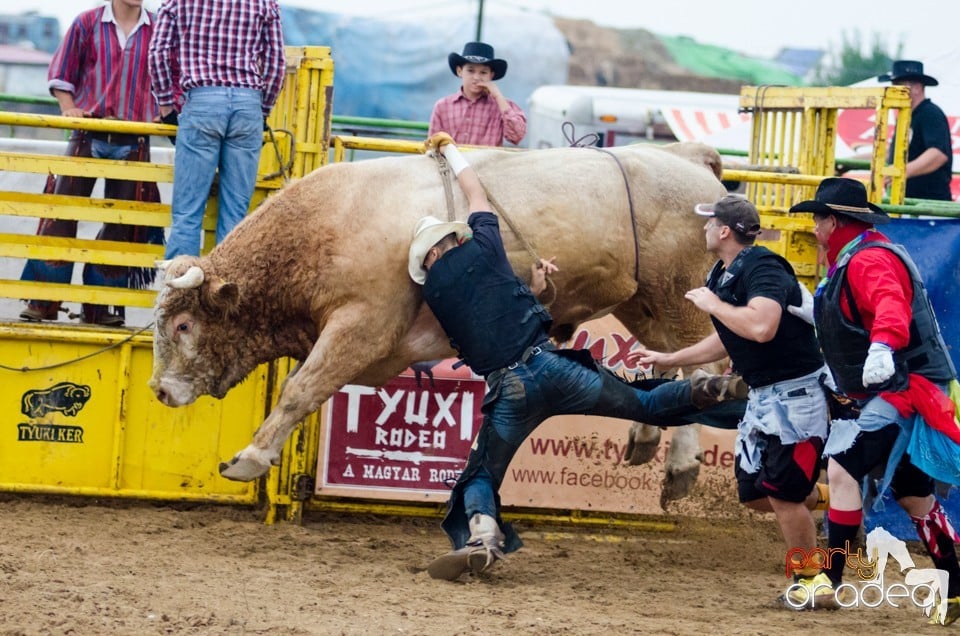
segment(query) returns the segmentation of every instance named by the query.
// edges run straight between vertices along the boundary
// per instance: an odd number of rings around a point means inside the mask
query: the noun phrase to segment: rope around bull
[[[590,148],[606,154],[613,158],[617,165],[623,178],[627,197],[634,240],[635,254],[635,279],[639,284],[640,252],[638,225],[633,198],[628,175],[619,158],[607,149],[596,146],[600,138],[597,133],[590,133],[575,140],[575,125],[569,121],[565,121],[561,126],[562,132],[570,147],[581,147]],[[585,141],[589,139],[589,144]]]
[[[536,263],[541,262],[538,254],[533,246],[520,231],[512,219],[500,205],[484,183],[482,184],[488,200],[494,210],[506,223]],[[452,172],[446,159],[441,152],[435,152],[434,156],[438,164],[438,168],[444,188],[448,214],[448,221],[452,222],[456,220],[452,188],[451,184]],[[552,291],[549,300],[541,302],[546,308],[550,307],[555,300],[557,295],[556,287],[548,275],[545,279],[547,285]]]

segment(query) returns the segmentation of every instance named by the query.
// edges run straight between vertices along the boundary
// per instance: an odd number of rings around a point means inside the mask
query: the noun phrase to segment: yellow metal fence
[[[275,400],[278,389],[291,364],[286,359],[258,368],[223,400],[202,398],[189,407],[171,410],[159,404],[146,385],[152,370],[152,340],[149,327],[110,329],[61,323],[29,324],[0,320],[0,371],[5,387],[2,407],[6,423],[0,431],[0,491],[54,493],[178,500],[196,500],[254,504],[262,497],[269,503],[268,522],[282,514],[290,520],[300,517],[306,484],[313,478],[318,426],[316,415],[300,425],[282,454],[283,465],[270,471],[264,493],[256,483],[234,483],[220,477],[216,466],[246,445]],[[285,84],[269,122],[273,133],[266,134],[252,206],[282,186],[287,178],[298,178],[327,162],[333,85],[333,64],[328,47],[288,47]],[[167,228],[170,224],[170,202],[151,203],[42,194],[38,192],[0,191],[0,215],[130,224]],[[35,259],[151,268],[163,255],[163,246],[0,232],[0,256],[13,259]],[[173,183],[173,166],[156,163],[85,159],[38,153],[0,152],[0,171]],[[0,279],[0,297],[94,303],[146,308],[154,306],[155,291],[23,281],[9,277]],[[165,137],[177,129],[160,124],[84,119],[0,112],[0,124],[110,132]],[[213,248],[216,220],[216,198],[212,192],[203,223],[205,252]]]
[[[763,231],[758,242],[787,258],[793,265],[801,279],[808,283],[818,276],[818,249],[812,233],[813,224],[810,215],[788,215],[789,208],[797,202],[813,198],[816,188],[824,178],[835,176],[835,144],[839,109],[866,109],[874,111],[876,140],[870,157],[870,176],[867,185],[869,201],[880,204],[884,194],[884,178],[891,178],[891,203],[902,203],[905,189],[906,137],[910,119],[910,100],[907,88],[896,86],[877,88],[793,88],[762,86],[741,88],[740,108],[751,113],[752,134],[747,166],[742,169],[725,169],[723,178],[747,183],[747,195],[760,211]],[[890,166],[886,165],[889,114],[895,112],[898,123],[896,145],[898,149]]]

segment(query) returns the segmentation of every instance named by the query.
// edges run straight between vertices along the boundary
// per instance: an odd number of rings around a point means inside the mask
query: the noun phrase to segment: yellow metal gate
[[[216,466],[246,445],[268,411],[291,362],[284,360],[259,368],[223,400],[202,398],[188,408],[170,409],[161,405],[146,386],[152,370],[151,327],[112,329],[63,323],[30,324],[0,320],[0,372],[4,385],[0,431],[0,491],[57,493],[173,500],[255,503],[262,497],[269,503],[268,522],[282,512],[288,520],[298,518],[315,468],[317,416],[300,425],[284,451],[282,466],[271,470],[262,493],[259,484],[234,483],[220,477]],[[265,136],[253,206],[282,186],[286,177],[298,178],[327,162],[333,82],[333,64],[328,47],[288,47],[285,85],[269,121],[274,132]],[[0,190],[0,215],[169,227],[170,205],[96,199]],[[152,268],[163,255],[163,246],[8,233],[0,235],[0,256]],[[171,165],[77,158],[20,152],[0,152],[0,170],[11,172],[119,178],[170,183],[174,174]],[[28,282],[9,277],[0,281],[0,297],[88,302],[145,308],[153,306],[155,291]],[[175,128],[156,124],[68,118],[1,112],[0,124],[165,136],[175,132]],[[204,220],[204,252],[213,249],[217,202],[211,197]]]
[[[757,242],[788,258],[802,279],[809,283],[817,274],[817,246],[812,234],[813,223],[809,215],[790,216],[786,213],[793,204],[813,197],[817,186],[823,178],[835,176],[835,143],[839,109],[869,109],[875,112],[875,140],[872,149],[868,197],[871,202],[880,203],[883,197],[885,176],[891,178],[891,203],[902,203],[905,190],[906,138],[911,113],[909,94],[905,87],[894,86],[874,88],[791,88],[762,86],[741,88],[740,108],[752,113],[752,131],[748,167],[724,170],[724,179],[747,181],[747,196],[757,205],[764,231]],[[890,142],[887,123],[891,112],[895,112],[898,121],[896,146],[899,150],[890,166],[886,165],[887,148]]]

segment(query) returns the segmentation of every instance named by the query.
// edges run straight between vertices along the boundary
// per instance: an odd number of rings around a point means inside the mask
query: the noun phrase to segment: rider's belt
[[[519,359],[505,368],[507,370],[513,370],[522,364],[526,364],[529,360],[545,351],[554,349],[555,347],[548,340],[529,347],[524,351]]]
[[[508,371],[514,370],[521,365],[525,364],[532,358],[544,352],[556,349],[555,345],[548,340],[526,348],[518,360],[505,367],[495,370],[487,374],[486,377],[488,384],[492,385],[501,378],[504,373]]]

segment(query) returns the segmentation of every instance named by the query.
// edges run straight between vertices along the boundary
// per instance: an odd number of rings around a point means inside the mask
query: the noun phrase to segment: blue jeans
[[[443,525],[456,549],[464,546],[469,535],[467,520],[477,512],[499,518],[500,502],[498,492],[511,460],[523,442],[541,422],[554,415],[569,414],[596,415],[641,421],[662,426],[677,426],[699,421],[702,415],[692,404],[689,380],[662,383],[648,391],[628,385],[605,369],[592,368],[555,352],[544,352],[497,377],[484,400],[484,419],[464,471],[454,490]],[[744,414],[745,401],[739,399],[710,408],[736,422]],[[519,541],[508,524],[500,524],[507,537],[506,552],[519,547]]]
[[[200,87],[189,90],[179,120],[175,157],[172,205],[172,226],[165,253],[167,259],[183,254],[198,256],[200,252],[202,220],[215,173],[219,168],[218,204],[216,242],[220,243],[226,236],[247,214],[257,178],[264,123],[260,90],[228,87]]]
[[[767,436],[778,438],[783,445],[794,445],[812,438],[828,439],[829,415],[827,401],[819,379],[828,370],[824,367],[802,376],[751,389],[745,415],[739,427],[735,447],[738,464],[745,473],[752,474],[763,469],[763,458]]]

